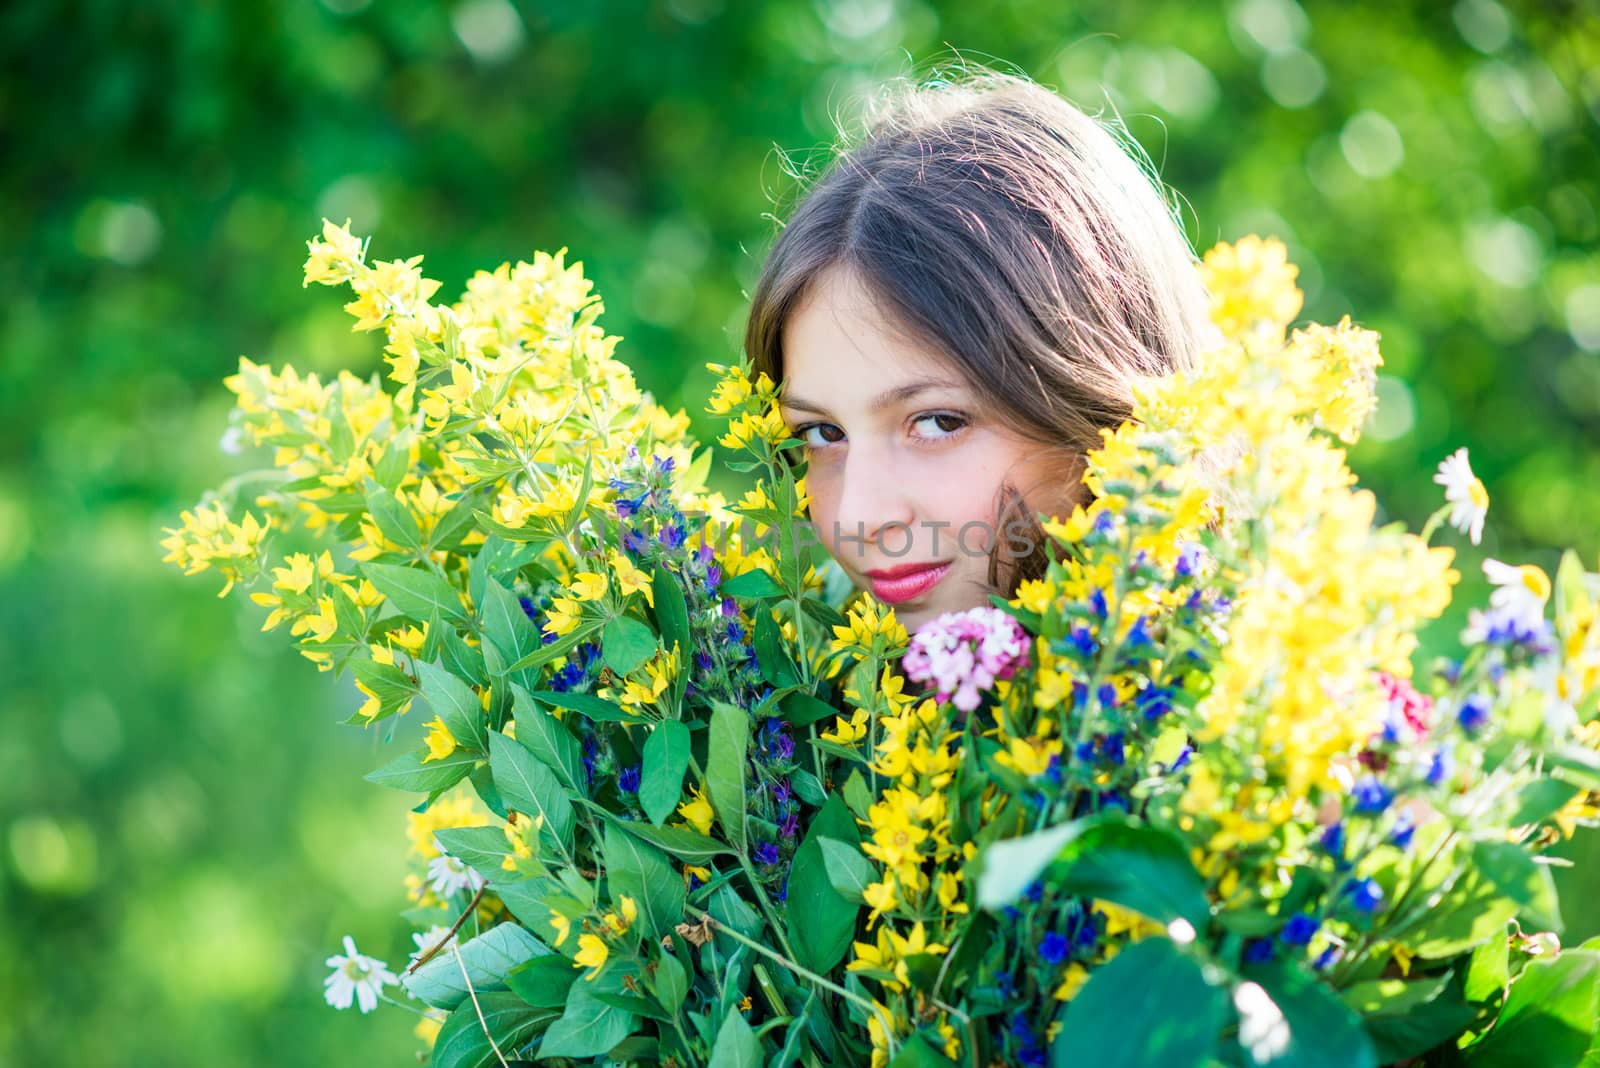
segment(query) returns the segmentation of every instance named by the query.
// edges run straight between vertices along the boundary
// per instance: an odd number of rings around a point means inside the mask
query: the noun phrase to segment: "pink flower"
[[[1029,664],[1030,635],[1013,617],[996,607],[980,607],[961,612],[946,613],[924,624],[912,638],[902,665],[910,680],[933,686],[940,702],[951,701],[965,713],[978,707],[981,693],[993,687],[996,680],[1008,678],[1018,669]]]
[[[1408,728],[1413,738],[1402,739],[1408,741],[1425,736],[1431,728],[1433,719],[1433,702],[1431,698],[1422,694],[1407,680],[1398,678],[1386,672],[1378,672],[1378,683],[1389,702],[1388,731],[1398,734],[1401,722]]]

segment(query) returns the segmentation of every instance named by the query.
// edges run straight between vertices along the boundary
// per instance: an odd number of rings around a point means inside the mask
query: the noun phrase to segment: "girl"
[[[1011,597],[1021,581],[1043,575],[1050,555],[1038,514],[1063,515],[1083,499],[1083,455],[1129,415],[1133,380],[1189,366],[1209,329],[1206,295],[1178,220],[1153,178],[1104,125],[1026,78],[979,69],[955,81],[891,82],[867,115],[861,139],[844,143],[792,215],[765,264],[753,296],[744,343],[754,368],[781,383],[781,413],[792,434],[805,442],[810,515],[823,544],[852,580],[892,605],[910,630],[943,613],[988,604],[991,592]]]

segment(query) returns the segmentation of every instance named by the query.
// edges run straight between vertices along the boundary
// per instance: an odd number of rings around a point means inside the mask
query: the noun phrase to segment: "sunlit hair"
[[[1132,382],[1192,364],[1207,328],[1207,299],[1175,208],[1139,146],[1119,125],[1090,115],[1028,78],[962,63],[956,75],[894,79],[866,102],[858,128],[845,130],[781,230],[755,286],[743,344],[756,369],[782,380],[784,327],[821,274],[836,266],[854,271],[886,316],[972,383],[991,415],[1042,448],[1060,452],[1061,462],[1049,485],[1001,485],[995,511],[999,531],[1027,529],[1026,538],[996,537],[989,568],[989,583],[1011,596],[1020,580],[1043,575],[1049,545],[1034,512],[1061,514],[1087,493],[1079,481],[1084,453],[1100,445],[1099,428],[1114,428],[1130,416]],[[1030,551],[1013,557],[1007,546],[1024,544]]]

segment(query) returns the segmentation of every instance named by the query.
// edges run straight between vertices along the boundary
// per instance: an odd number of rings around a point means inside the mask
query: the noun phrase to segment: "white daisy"
[[[1494,587],[1489,600],[1491,607],[1502,609],[1522,619],[1541,620],[1551,592],[1550,580],[1542,569],[1532,565],[1511,565],[1491,558],[1484,560],[1482,565],[1485,575]]]
[[[1487,492],[1481,480],[1474,475],[1469,462],[1467,449],[1462,447],[1441,462],[1433,481],[1445,487],[1446,501],[1453,506],[1448,518],[1450,525],[1469,535],[1473,545],[1479,543],[1486,514],[1490,503]]]
[[[447,946],[456,941],[456,936],[448,927],[436,924],[424,932],[417,932],[412,935],[413,939],[417,946],[416,951],[412,953],[410,959],[414,961],[432,951],[442,943]]]
[[[379,997],[385,985],[396,984],[400,982],[383,961],[359,954],[351,936],[346,935],[343,940],[345,955],[331,955],[325,962],[333,971],[325,980],[325,998],[328,1004],[339,1009],[348,1009],[354,1000],[358,1000],[360,1011],[365,1014],[376,1008]]]
[[[441,854],[429,863],[427,875],[430,887],[439,897],[446,898],[462,890],[473,893],[485,884],[484,878],[477,872],[458,859],[447,854]]]

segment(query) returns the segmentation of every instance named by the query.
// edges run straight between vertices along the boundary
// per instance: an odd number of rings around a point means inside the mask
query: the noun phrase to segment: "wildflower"
[[[1354,907],[1361,912],[1370,913],[1376,910],[1383,900],[1383,892],[1381,886],[1374,880],[1370,878],[1363,878],[1352,883],[1349,892]]]
[[[1295,283],[1299,268],[1288,260],[1286,246],[1281,240],[1250,234],[1233,243],[1219,243],[1205,254],[1201,270],[1202,278],[1211,297],[1211,317],[1214,324],[1230,336],[1261,328],[1281,340],[1283,328],[1301,311],[1304,296]]]
[[[412,938],[418,948],[409,957],[413,961],[432,953],[437,949],[457,941],[455,933],[445,926],[435,924],[426,931],[413,933]]]
[[[617,784],[619,790],[625,793],[637,793],[641,779],[641,766],[630,766],[622,770],[618,777]]]
[[[553,908],[550,911],[549,924],[556,931],[555,946],[561,946],[570,935],[572,921],[566,916]]]
[[[1390,831],[1389,838],[1391,843],[1402,850],[1408,848],[1415,834],[1416,826],[1414,818],[1409,811],[1402,810],[1397,817],[1394,827]]]
[[[1038,949],[1040,958],[1048,964],[1059,965],[1064,961],[1069,951],[1069,944],[1066,938],[1060,934],[1052,931],[1046,934],[1040,941]]]
[[[1489,699],[1480,694],[1471,694],[1463,700],[1457,714],[1457,719],[1463,730],[1470,734],[1476,733],[1489,721],[1491,710]]]
[[[1485,575],[1494,587],[1489,600],[1491,607],[1528,620],[1543,619],[1545,606],[1551,593],[1550,579],[1542,569],[1532,565],[1515,566],[1492,559],[1485,559],[1482,565]]]
[[[694,830],[703,835],[710,835],[714,816],[714,811],[709,801],[698,787],[690,786],[691,799],[678,807],[678,812],[691,826]]]
[[[594,572],[582,572],[577,574],[573,583],[570,588],[570,594],[572,599],[579,602],[597,600],[605,594],[606,588],[606,580],[604,576]]]
[[[933,685],[939,702],[951,700],[962,711],[970,712],[980,704],[981,692],[991,689],[997,680],[1009,678],[1017,669],[1029,664],[1029,635],[1013,617],[996,607],[985,607],[943,614],[917,630],[903,659],[905,673],[911,680]]]
[[[1469,462],[1467,449],[1463,447],[1441,462],[1433,481],[1445,487],[1446,501],[1453,506],[1448,518],[1450,525],[1469,536],[1474,545],[1479,543],[1489,503],[1489,497],[1481,480],[1474,475]]]
[[[443,899],[463,890],[474,893],[484,885],[484,879],[480,874],[457,858],[443,853],[429,862],[428,870],[429,888]]]
[[[1289,946],[1303,946],[1308,944],[1320,926],[1315,917],[1304,913],[1296,913],[1285,925],[1279,934],[1279,939]]]
[[[443,759],[453,753],[458,744],[449,729],[440,716],[436,715],[427,725],[429,732],[425,739],[429,752],[423,759],[423,763]]]
[[[1357,781],[1350,792],[1354,802],[1354,812],[1363,815],[1375,815],[1384,811],[1393,800],[1393,792],[1373,776],[1368,775]]]
[[[580,968],[591,968],[590,973],[585,976],[585,980],[593,980],[607,961],[609,954],[609,948],[606,942],[597,935],[586,933],[579,936],[578,942],[579,950],[574,959],[574,966]]]
[[[776,843],[770,842],[761,842],[754,852],[754,858],[758,863],[768,866],[777,864],[780,859],[780,850]]]
[[[870,603],[858,608],[850,608],[846,625],[833,626],[832,652],[853,651],[872,656],[882,656],[888,649],[903,646],[909,637],[905,627],[896,620],[894,610],[886,607],[881,613]]]
[[[330,956],[324,963],[334,971],[325,979],[325,1001],[337,1009],[347,1009],[356,1001],[362,1014],[374,1010],[384,987],[400,982],[383,961],[360,954],[351,936],[347,935],[343,939],[345,954]]]

